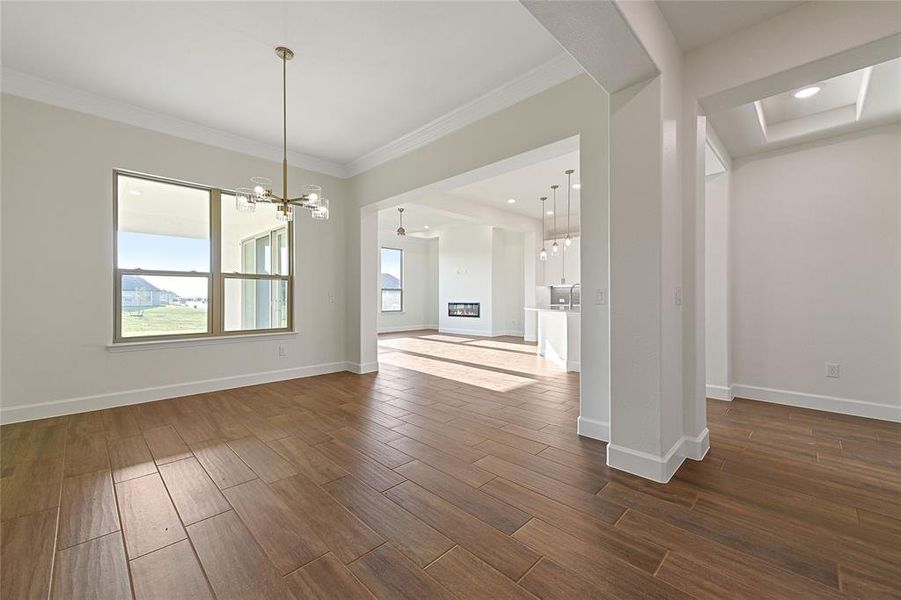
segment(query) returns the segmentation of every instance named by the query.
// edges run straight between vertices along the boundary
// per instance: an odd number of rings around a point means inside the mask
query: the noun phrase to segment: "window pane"
[[[288,324],[287,281],[232,278],[224,279],[225,331],[286,328]]]
[[[383,312],[400,311],[402,310],[402,292],[399,290],[382,290],[382,305],[381,309]]]
[[[236,207],[234,195],[222,193],[221,198],[222,205],[221,217],[222,245],[221,270],[225,273],[268,274],[288,275],[287,249],[287,230],[285,224],[276,220],[276,209],[274,205],[259,203],[253,213],[239,212]],[[278,239],[275,233],[281,233],[282,238]],[[247,244],[255,246],[248,251]],[[251,252],[252,259],[248,260],[248,252]]]
[[[401,289],[402,285],[402,251],[398,249],[386,248],[381,248],[381,287],[387,289]]]
[[[209,191],[123,175],[118,175],[118,200],[117,263],[119,268],[128,269],[137,268],[163,270],[208,272],[210,268],[210,252]]]
[[[151,276],[121,275],[121,337],[132,337],[204,333],[208,331],[208,278],[192,276]]]

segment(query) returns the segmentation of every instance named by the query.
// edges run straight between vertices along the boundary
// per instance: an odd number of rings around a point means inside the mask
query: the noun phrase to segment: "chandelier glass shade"
[[[252,187],[242,187],[235,190],[236,207],[239,212],[254,212],[258,203],[275,204],[277,211],[276,217],[280,221],[290,222],[294,220],[294,208],[303,208],[309,210],[314,220],[329,220],[329,200],[323,197],[321,187],[313,184],[303,186],[301,196],[291,198],[288,194],[287,131],[287,114],[286,69],[287,61],[294,58],[293,50],[280,46],[276,48],[276,55],[281,59],[283,68],[283,150],[282,177],[282,196],[277,195],[273,191],[271,179],[264,177],[251,177]]]

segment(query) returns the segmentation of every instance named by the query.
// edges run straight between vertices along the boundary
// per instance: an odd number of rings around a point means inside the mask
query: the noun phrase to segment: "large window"
[[[382,247],[380,253],[381,299],[381,312],[401,312],[403,308],[403,251],[399,249]]]
[[[260,205],[254,213],[237,212],[233,194],[222,190],[117,171],[115,175],[115,317],[114,342],[183,338],[287,330],[291,329],[292,251],[292,225],[278,222],[274,205]]]

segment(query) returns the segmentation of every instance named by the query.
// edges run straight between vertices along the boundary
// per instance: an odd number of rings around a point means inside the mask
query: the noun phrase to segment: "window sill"
[[[297,331],[256,334],[246,334],[185,339],[140,341],[110,344],[106,345],[108,352],[113,353],[191,347],[236,343],[247,341],[258,341],[294,337],[298,335]]]

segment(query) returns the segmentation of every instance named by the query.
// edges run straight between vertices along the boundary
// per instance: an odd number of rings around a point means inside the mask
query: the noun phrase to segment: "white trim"
[[[644,452],[627,448],[610,443],[607,446],[607,465],[660,483],[668,483],[685,459],[702,460],[709,449],[709,433],[706,428],[696,437],[683,436],[662,456],[657,456]]]
[[[712,399],[730,401],[734,399],[734,394],[732,386],[717,386],[719,385],[706,384],[706,397]]]
[[[581,365],[580,361],[571,361],[567,360],[566,363],[566,368],[565,366],[567,372],[581,372]]]
[[[352,369],[350,363],[342,362],[328,363],[268,371],[174,384],[58,400],[29,405],[0,407],[0,423],[5,424],[123,406],[220,390],[229,389],[338,372]]]
[[[251,341],[270,341],[279,339],[296,337],[299,333],[295,331],[258,334],[242,334],[185,339],[140,341],[116,343],[107,345],[107,351],[111,353],[191,347],[236,343]]]
[[[563,53],[465,104],[398,138],[345,164],[288,150],[288,161],[291,165],[335,177],[348,178],[429,144],[440,138],[545,90],[549,89],[583,73],[583,69],[569,54]],[[278,146],[208,127],[28,74],[6,67],[2,67],[2,92],[155,131],[278,162],[282,159],[282,149]]]
[[[693,438],[686,436],[682,436],[681,452],[684,457],[694,460],[699,461],[703,460],[710,448],[709,431],[706,427],[698,436]]]
[[[351,177],[431,143],[438,139],[503,109],[507,108],[527,98],[564,82],[584,72],[581,66],[569,55],[565,53],[536,67],[522,75],[443,115],[419,128],[359,157],[345,165],[346,176]]]
[[[897,422],[901,422],[901,405],[894,405],[874,403],[858,400],[799,392],[738,384],[734,384],[732,388],[734,397],[825,411]]]
[[[356,374],[364,374],[373,372],[377,372],[379,370],[377,361],[374,362],[362,363],[354,363],[350,362],[346,363],[348,372],[349,371]]]
[[[107,98],[79,89],[24,73],[4,66],[2,70],[2,92],[151,130],[262,158],[281,163],[283,151],[281,147],[201,125],[120,101]],[[334,162],[288,150],[288,161],[290,165],[324,174],[340,177],[344,176],[345,170],[344,166]]]
[[[430,325],[412,325],[390,326],[379,327],[376,333],[391,333],[424,330],[438,330],[438,324],[432,324]]]
[[[577,420],[577,433],[581,436],[587,437],[605,442],[609,441],[609,423],[583,417],[579,416]]]

